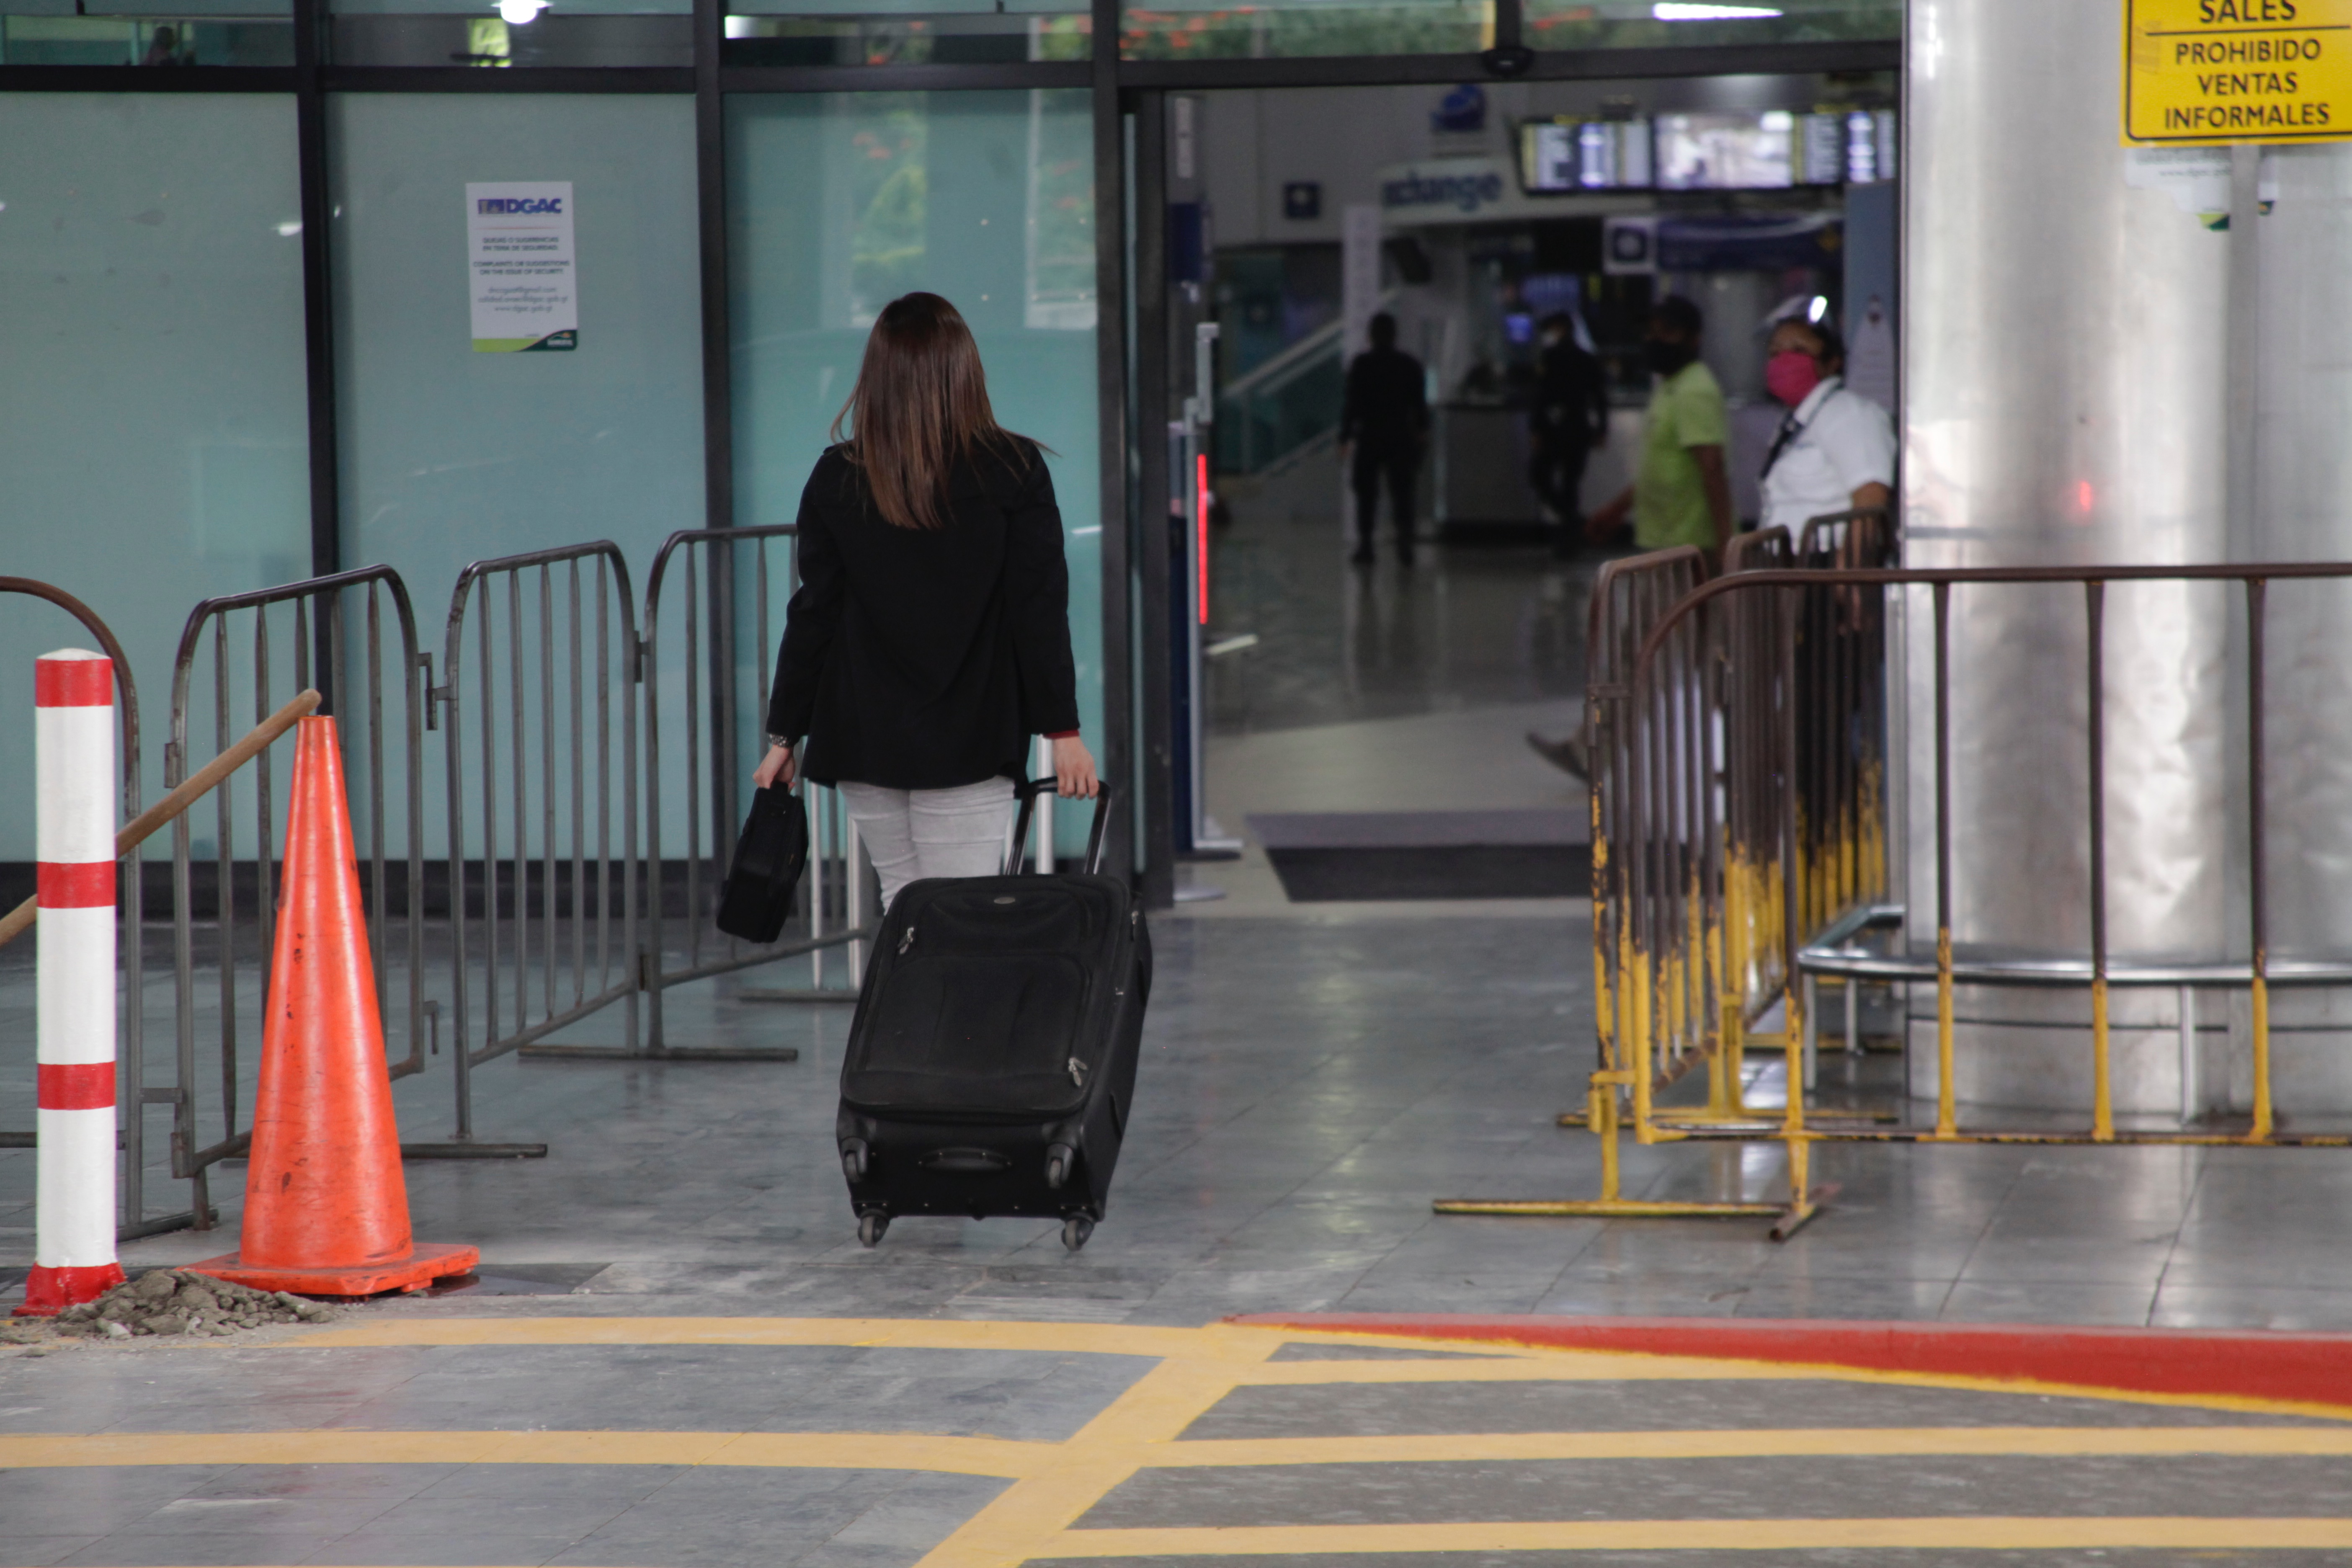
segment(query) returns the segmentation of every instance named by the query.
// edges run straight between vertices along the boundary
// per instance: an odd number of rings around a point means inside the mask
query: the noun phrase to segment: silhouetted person
[[[140,64],[149,67],[166,67],[178,66],[184,63],[178,52],[178,38],[174,28],[169,26],[157,26],[151,36],[151,42]]]
[[[1528,482],[1556,523],[1555,550],[1561,556],[1571,552],[1582,531],[1580,486],[1591,451],[1606,441],[1610,416],[1606,375],[1599,360],[1577,343],[1570,316],[1555,311],[1539,324],[1540,353],[1536,399],[1530,411],[1531,462]]]
[[[1369,323],[1371,348],[1356,357],[1348,369],[1339,437],[1339,456],[1350,471],[1357,509],[1358,546],[1351,559],[1359,565],[1373,562],[1378,492],[1383,477],[1388,484],[1401,561],[1410,565],[1414,556],[1416,479],[1430,422],[1422,363],[1395,348],[1397,326],[1393,316],[1382,311]]]

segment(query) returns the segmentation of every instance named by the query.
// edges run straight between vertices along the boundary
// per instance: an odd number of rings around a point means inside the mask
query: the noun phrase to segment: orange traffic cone
[[[479,1260],[477,1247],[414,1244],[334,720],[317,716],[298,722],[281,894],[265,1022],[239,1251],[194,1265],[195,1270],[257,1289],[341,1297],[419,1289],[436,1278],[468,1273]]]

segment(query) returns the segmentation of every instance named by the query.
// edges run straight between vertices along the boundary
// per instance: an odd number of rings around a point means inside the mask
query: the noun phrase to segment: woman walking
[[[803,776],[838,788],[879,873],[885,906],[918,878],[984,876],[996,869],[1034,734],[1050,737],[1059,794],[1091,798],[1099,791],[1094,762],[1079,737],[1061,519],[1039,446],[994,422],[977,348],[963,318],[945,298],[918,291],[890,302],[875,321],[857,381],[804,489],[798,516],[801,586],[791,600],[766,722],[769,748],[753,778],[762,787]]]

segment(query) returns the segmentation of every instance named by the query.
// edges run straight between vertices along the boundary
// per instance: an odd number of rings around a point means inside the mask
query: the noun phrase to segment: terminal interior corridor
[[[2352,0],[212,0],[0,1],[0,1568],[2323,1568],[2352,1553]]]
[[[0,1563],[794,1563],[830,1568],[1096,1561],[1323,1563],[1651,1562],[1876,1563],[2335,1561],[2345,1431],[2331,1406],[2222,1397],[2161,1402],[2045,1384],[1767,1369],[1760,1363],[1435,1343],[1410,1337],[1439,1320],[1838,1320],[2293,1330],[2352,1328],[2352,1186],[2329,1151],[1827,1146],[1815,1154],[1829,1207],[1786,1244],[1757,1220],[1506,1219],[1432,1215],[1434,1197],[1591,1195],[1601,1175],[1595,1140],[1558,1125],[1591,1056],[1590,920],[1575,899],[1295,902],[1250,860],[1196,868],[1232,893],[1162,916],[1137,1120],[1108,1218],[1075,1255],[1048,1221],[901,1218],[876,1249],[859,1247],[829,1137],[848,1007],[742,1001],[761,970],[672,994],[673,1043],[797,1047],[796,1063],[501,1060],[475,1075],[480,1136],[547,1143],[545,1160],[409,1163],[415,1234],[482,1247],[478,1274],[436,1291],[241,1340],[0,1350]],[[1286,780],[1358,810],[1564,805],[1574,784],[1528,752],[1520,729],[1566,727],[1582,574],[1530,552],[1437,552],[1412,578],[1331,568],[1321,530],[1229,546],[1234,626],[1261,630],[1265,662],[1224,687],[1213,774],[1244,809],[1287,806]],[[1626,1148],[1629,1195],[1771,1197],[1785,1181],[1773,1146]],[[212,1257],[235,1235],[241,1163],[222,1172],[222,1226],[126,1244],[132,1271]],[[0,1236],[29,1241],[32,1152],[0,1152]],[[450,1116],[445,1076],[397,1086],[405,1135],[438,1137]],[[1365,1314],[1381,1331],[1218,1328],[1239,1315]],[[1247,611],[1252,576],[1321,572],[1328,587]],[[30,969],[5,952],[5,1028],[28,1026]],[[1862,1062],[1850,1098],[1884,1104],[1892,1083],[1879,1057]],[[1752,1058],[1751,1103],[1777,1098],[1778,1065]],[[611,1010],[564,1037],[617,1043]]]

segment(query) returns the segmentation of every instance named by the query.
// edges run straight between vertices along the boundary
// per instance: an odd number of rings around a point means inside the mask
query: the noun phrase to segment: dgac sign
[[[477,212],[483,215],[561,215],[562,211],[562,197],[519,198],[481,198],[477,201]]]

